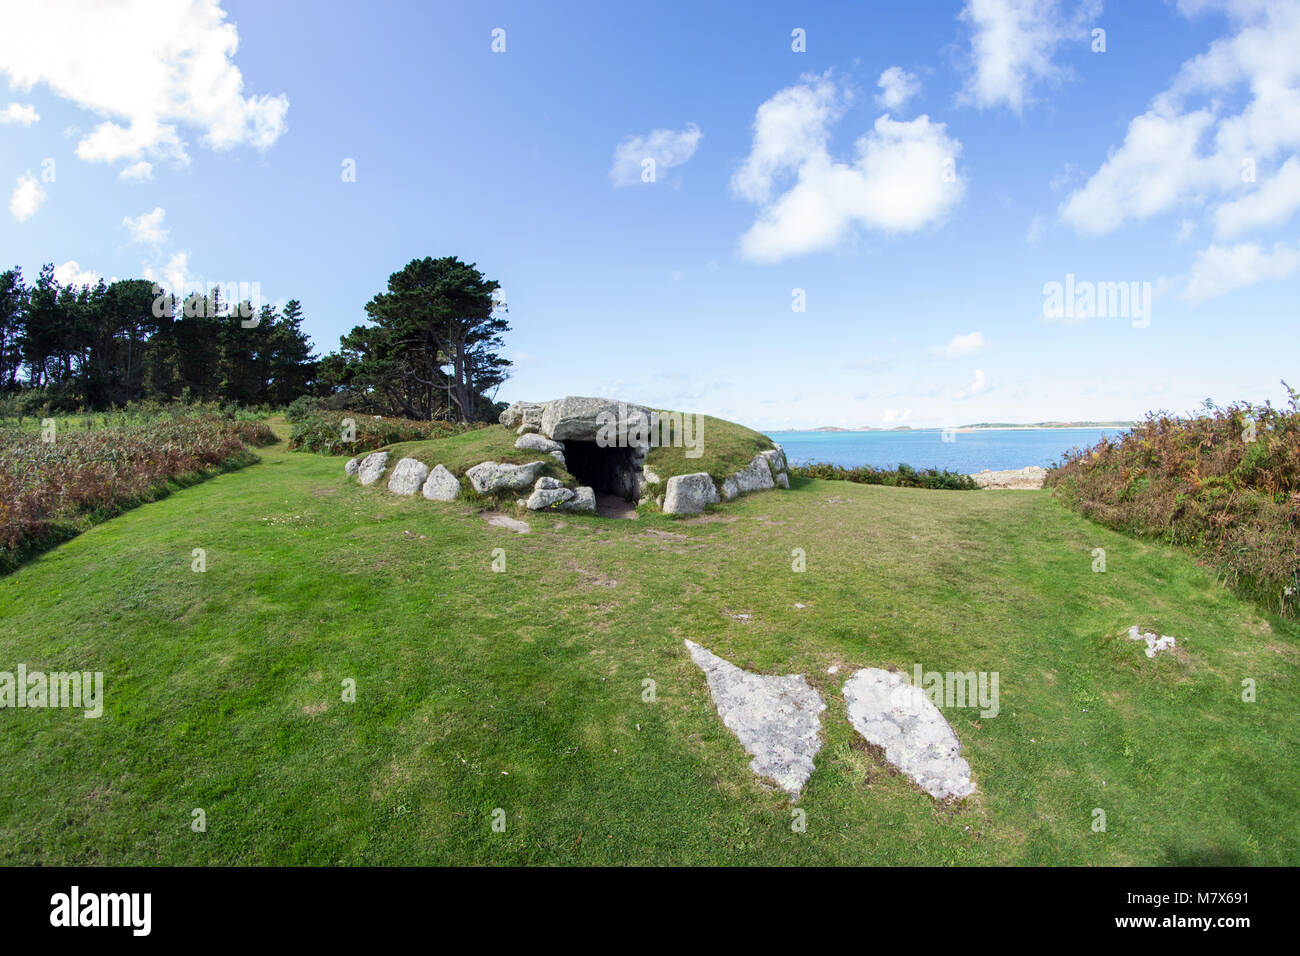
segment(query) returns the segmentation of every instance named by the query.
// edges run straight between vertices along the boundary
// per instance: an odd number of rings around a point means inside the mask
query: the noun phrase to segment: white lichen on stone
[[[1137,624],[1129,628],[1128,636],[1129,640],[1141,640],[1146,642],[1146,657],[1153,658],[1161,651],[1173,649],[1177,646],[1176,638],[1172,636],[1159,636],[1151,632],[1141,632]]]
[[[753,758],[750,765],[754,773],[774,780],[796,799],[815,768],[814,759],[821,746],[819,713],[826,708],[817,692],[799,675],[774,676],[748,673],[688,639],[686,645],[694,661],[705,674],[711,696],[724,723]]]
[[[911,684],[904,675],[875,668],[857,670],[844,684],[843,691],[849,722],[866,740],[884,749],[886,760],[904,773],[935,799],[967,796],[975,791],[968,762],[960,757],[960,742],[941,712],[920,688]]]

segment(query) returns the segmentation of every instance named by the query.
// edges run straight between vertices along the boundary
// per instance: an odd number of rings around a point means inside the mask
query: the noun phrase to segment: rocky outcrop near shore
[[[991,489],[1005,489],[1036,490],[1044,487],[1047,469],[1037,466],[1029,466],[1021,469],[993,471],[986,469],[969,476],[982,488]]]

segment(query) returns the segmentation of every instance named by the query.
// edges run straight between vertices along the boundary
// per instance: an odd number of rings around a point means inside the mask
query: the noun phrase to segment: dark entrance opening
[[[594,442],[567,440],[563,442],[567,469],[581,484],[590,486],[597,495],[601,493],[615,495],[625,500],[632,501],[638,490],[637,471],[632,449],[628,447],[603,447]]]

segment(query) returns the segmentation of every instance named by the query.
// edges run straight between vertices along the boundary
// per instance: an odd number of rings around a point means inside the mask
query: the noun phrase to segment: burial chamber
[[[590,486],[594,492],[614,495],[629,501],[635,501],[640,491],[640,480],[641,464],[631,447],[603,447],[595,441],[585,441],[570,439],[562,441],[567,469],[582,485]]]

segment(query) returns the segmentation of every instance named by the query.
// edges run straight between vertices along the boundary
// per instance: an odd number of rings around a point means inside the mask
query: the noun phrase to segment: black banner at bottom
[[[720,934],[759,930],[765,939],[806,934],[825,921],[864,920],[918,933],[976,931],[982,940],[1042,940],[1045,931],[1062,940],[1135,937],[1231,942],[1262,928],[1276,932],[1285,924],[1276,872],[1246,869],[617,869],[325,869],[15,868],[0,870],[0,919],[7,945],[32,936],[116,939],[123,942],[199,940],[212,943],[287,939],[335,944],[404,929],[413,933],[454,923],[493,941],[603,930],[656,937],[673,924],[689,922],[695,937],[716,925]]]

